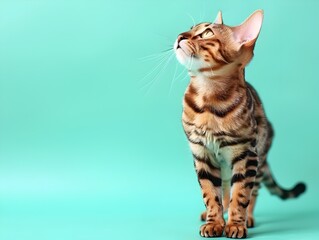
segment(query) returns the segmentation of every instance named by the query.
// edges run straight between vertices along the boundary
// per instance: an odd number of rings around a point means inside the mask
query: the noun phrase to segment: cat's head
[[[263,10],[257,10],[250,16],[239,26],[231,27],[223,24],[222,14],[219,12],[214,22],[215,23],[202,23],[192,27],[189,31],[180,34],[176,40],[174,46],[174,48],[178,61],[188,69],[193,74],[200,74],[203,69],[209,69],[212,71],[219,69],[223,69],[224,66],[240,66],[243,68],[247,65],[253,56],[253,50],[262,25],[263,17]]]

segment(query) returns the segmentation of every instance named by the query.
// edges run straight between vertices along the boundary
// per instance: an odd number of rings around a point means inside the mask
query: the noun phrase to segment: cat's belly
[[[195,143],[199,143],[204,147],[203,151],[208,151],[210,156],[211,163],[215,166],[221,168],[221,177],[223,181],[230,181],[232,176],[231,161],[233,157],[232,147],[220,147],[223,141],[232,141],[231,137],[227,136],[221,136],[217,133],[227,132],[228,130],[227,126],[221,122],[217,122],[213,117],[202,117],[202,121],[204,118],[208,122],[199,121],[201,122],[191,122],[191,125],[184,124],[184,129],[189,141]]]
[[[206,143],[206,147],[213,157],[211,160],[212,162],[215,166],[219,166],[221,170],[221,177],[224,183],[230,181],[232,173],[231,167],[231,163],[229,161],[231,154],[230,149],[226,147],[227,148],[224,148],[220,149],[220,142],[214,139],[209,139]]]

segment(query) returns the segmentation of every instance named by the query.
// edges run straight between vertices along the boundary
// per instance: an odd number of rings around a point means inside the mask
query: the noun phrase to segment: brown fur
[[[222,24],[221,14],[218,15],[217,24],[204,23],[197,25],[187,32],[180,34],[175,45],[175,50],[179,61],[189,69],[191,79],[184,96],[182,122],[194,159],[195,167],[203,195],[204,202],[207,210],[200,217],[207,222],[200,229],[201,236],[206,237],[221,236],[224,230],[227,237],[238,238],[245,238],[247,234],[247,227],[254,227],[253,211],[261,182],[266,177],[269,188],[274,187],[271,191],[282,197],[295,197],[305,190],[301,186],[295,192],[282,189],[276,184],[271,176],[266,159],[273,137],[273,131],[271,125],[267,119],[260,98],[252,86],[245,81],[244,69],[253,57],[253,50],[259,31],[256,26],[260,28],[262,19],[262,11],[257,11],[241,25],[236,27],[230,27]],[[222,213],[228,209],[229,218],[226,225]]]

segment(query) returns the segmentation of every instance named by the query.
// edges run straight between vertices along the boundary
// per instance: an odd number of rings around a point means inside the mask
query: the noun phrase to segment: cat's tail
[[[300,195],[305,192],[306,188],[305,184],[301,182],[297,183],[293,188],[289,189],[285,189],[278,185],[273,176],[271,172],[267,163],[266,163],[264,167],[264,176],[262,182],[270,192],[271,194],[276,195],[282,199],[284,200],[292,198],[296,198]]]

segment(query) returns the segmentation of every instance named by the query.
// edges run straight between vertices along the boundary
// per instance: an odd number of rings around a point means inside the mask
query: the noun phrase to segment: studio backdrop
[[[256,212],[256,228],[249,230],[251,239],[314,239],[319,235],[318,220],[319,149],[317,140],[319,132],[318,56],[319,50],[319,2],[315,0],[294,1],[260,0],[251,1],[219,0],[176,0],[172,1],[118,0],[2,0],[0,4],[0,240],[55,240],[140,239],[174,240],[201,239],[198,232],[200,224],[199,215],[204,207],[188,144],[181,125],[182,98],[189,81],[188,73],[176,60],[172,47],[178,34],[201,22],[213,22],[219,9],[223,11],[224,23],[231,26],[239,24],[256,9],[264,9],[264,23],[255,48],[255,57],[246,69],[246,79],[256,87],[263,101],[266,112],[275,129],[275,138],[269,157],[271,168],[278,182],[285,187],[290,188],[298,181],[304,181],[308,188],[306,194],[295,200],[284,201],[272,196],[264,188],[260,192]]]

